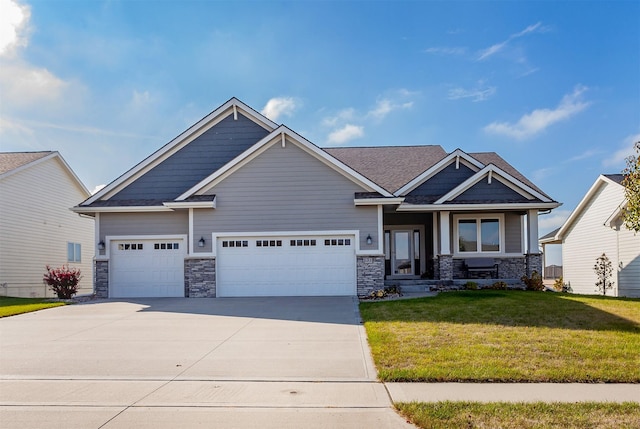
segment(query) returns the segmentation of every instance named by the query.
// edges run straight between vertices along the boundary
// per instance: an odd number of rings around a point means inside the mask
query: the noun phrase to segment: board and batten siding
[[[355,192],[363,192],[363,188],[292,143],[288,141],[284,148],[279,144],[275,144],[206,192],[216,195],[217,208],[212,210],[194,210],[194,237],[211,237],[211,233],[240,232],[312,231],[333,230],[360,230],[360,249],[376,249],[378,244],[378,216],[377,207],[355,207],[354,202]],[[194,251],[211,251],[211,244],[208,239],[207,246]],[[366,236],[371,234],[373,245],[366,245]]]
[[[92,279],[94,223],[93,219],[79,216],[68,209],[89,197],[69,173],[66,167],[56,156],[11,174],[0,181],[0,294],[21,297],[52,297],[56,296],[42,282],[46,264],[57,268],[67,264],[73,268],[79,268],[83,276],[79,284],[78,295],[93,293]],[[81,244],[81,263],[67,262],[67,242],[77,243]]]
[[[616,272],[613,279],[615,283],[613,290],[606,294],[617,296],[623,293],[629,296],[629,290],[634,288],[632,284],[636,283],[636,289],[639,277],[633,272],[639,272],[640,236],[635,236],[624,228],[619,232],[605,225],[605,222],[624,199],[624,188],[619,185],[603,182],[568,231],[563,242],[563,280],[570,285],[574,293],[591,294],[598,293],[595,285],[597,278],[593,268],[598,257],[605,253],[611,262]],[[621,273],[619,267],[624,267]]]

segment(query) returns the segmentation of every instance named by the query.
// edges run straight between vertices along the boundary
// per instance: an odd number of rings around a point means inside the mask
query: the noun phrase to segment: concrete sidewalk
[[[640,384],[603,384],[571,383],[386,383],[386,387],[393,402],[410,402],[414,401],[425,402],[452,401],[494,402],[625,402],[631,401],[640,403]]]

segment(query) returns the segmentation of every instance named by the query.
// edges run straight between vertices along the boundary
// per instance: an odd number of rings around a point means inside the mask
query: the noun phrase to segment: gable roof
[[[68,173],[72,180],[81,190],[87,196],[91,195],[89,191],[60,154],[56,151],[40,151],[36,152],[0,152],[0,179],[3,179],[25,169],[30,168],[42,162],[52,159],[57,159],[64,170]]]
[[[5,174],[28,164],[42,158],[52,154],[52,151],[42,151],[38,152],[0,152],[0,175],[4,176]]]
[[[308,153],[354,182],[373,192],[378,193],[386,197],[392,197],[392,194],[373,181],[329,154],[285,126],[281,125],[250,148],[230,162],[210,175],[176,198],[176,200],[182,200],[207,190],[223,179],[249,162],[273,144],[280,143],[284,146],[287,142],[295,144],[302,148]]]
[[[170,207],[166,204],[180,202],[183,208],[195,196],[202,195],[230,174],[245,165],[279,139],[284,146],[289,141],[301,147],[306,152],[363,188],[355,197],[355,204],[403,204],[408,210],[433,209],[437,206],[457,205],[456,209],[470,210],[477,201],[469,199],[479,195],[469,193],[459,201],[453,201],[488,174],[489,183],[494,172],[503,192],[501,201],[490,201],[480,195],[484,210],[493,203],[495,208],[521,208],[522,204],[539,204],[541,208],[553,208],[559,205],[494,152],[468,154],[459,149],[447,154],[440,145],[331,148],[322,149],[283,125],[279,126],[236,98],[232,98],[81,204],[77,211],[90,213],[83,208],[139,208]],[[456,168],[463,162],[469,174],[464,177],[457,175],[455,184],[452,180],[441,182],[439,195],[413,195],[407,200],[407,194],[421,185],[455,162]],[[513,196],[510,201],[506,196]]]
[[[447,155],[443,148],[438,145],[429,145],[425,146],[400,146],[366,147],[327,148],[323,150],[378,184],[390,192],[394,193],[425,170],[425,166],[432,166]]]
[[[145,159],[119,177],[81,204],[81,206],[88,206],[97,201],[106,198],[110,198],[147,173],[218,123],[231,115],[237,120],[239,112],[255,123],[261,126],[268,132],[273,131],[278,125],[239,100],[234,97],[210,113]]]
[[[601,174],[596,180],[561,227],[556,230],[554,235],[548,234],[538,240],[542,243],[549,244],[558,243],[562,241],[575,222],[584,211],[586,207],[598,191],[600,187],[606,184],[611,184],[615,186],[621,186],[623,175],[619,174]],[[609,217],[604,224],[610,226],[611,222],[620,214],[626,202],[626,199],[618,205]]]

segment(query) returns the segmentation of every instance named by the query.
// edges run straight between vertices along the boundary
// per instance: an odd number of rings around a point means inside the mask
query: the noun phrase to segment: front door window
[[[392,265],[393,275],[413,275],[414,271],[413,240],[413,231],[392,231],[393,237],[393,255]]]

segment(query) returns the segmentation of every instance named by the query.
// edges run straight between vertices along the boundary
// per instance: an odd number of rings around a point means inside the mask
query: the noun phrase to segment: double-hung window
[[[68,262],[81,262],[81,245],[80,243],[76,243],[68,242],[67,245],[68,259],[67,257]]]
[[[501,215],[483,215],[475,216],[459,215],[454,217],[456,244],[456,253],[462,254],[479,253],[503,253],[503,232],[504,217]]]

